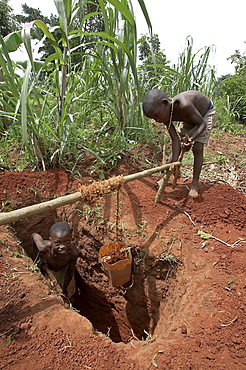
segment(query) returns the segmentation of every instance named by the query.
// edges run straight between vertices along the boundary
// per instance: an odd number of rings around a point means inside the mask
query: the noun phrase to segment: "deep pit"
[[[14,228],[21,245],[29,257],[34,261],[37,253],[31,242],[31,234],[37,232],[45,239],[49,239],[49,230],[53,223],[60,221],[69,222],[70,226],[73,231],[73,241],[81,255],[77,262],[75,274],[77,289],[74,306],[77,310],[91,322],[95,330],[109,336],[112,341],[128,343],[132,338],[144,341],[148,335],[153,335],[160,317],[159,308],[167,293],[170,279],[175,275],[175,263],[155,258],[144,252],[137,246],[131,247],[132,257],[132,280],[119,288],[113,287],[99,261],[99,251],[103,244],[102,239],[103,234],[107,232],[105,224],[90,227],[86,220],[81,216],[83,207],[80,205],[80,213],[77,206],[67,206],[59,210],[46,212],[41,215],[34,216],[28,220],[23,220],[14,224]]]

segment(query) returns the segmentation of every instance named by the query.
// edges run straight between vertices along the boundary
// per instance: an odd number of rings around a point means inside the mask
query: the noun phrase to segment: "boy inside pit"
[[[38,266],[43,272],[47,272],[47,266],[55,277],[62,290],[62,293],[71,300],[71,297],[76,293],[76,287],[74,275],[75,264],[79,256],[79,252],[72,244],[72,233],[69,225],[65,222],[57,222],[51,226],[49,240],[44,240],[41,235],[37,233],[33,233],[31,237],[38,250],[39,261]]]

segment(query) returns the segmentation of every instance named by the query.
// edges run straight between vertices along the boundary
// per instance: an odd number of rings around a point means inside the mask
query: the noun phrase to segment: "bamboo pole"
[[[157,192],[155,199],[155,203],[159,203],[160,201],[166,186],[170,177],[171,177],[172,173],[173,172],[169,169],[167,169],[165,175],[161,180],[160,185]]]
[[[36,214],[40,214],[46,211],[52,210],[61,206],[67,205],[68,204],[72,204],[80,200],[81,198],[81,194],[80,192],[76,192],[76,193],[69,195],[64,196],[48,201],[42,203],[36,204],[26,207],[21,208],[17,210],[6,212],[0,213],[0,225],[2,225],[12,223],[22,219],[27,218]]]
[[[76,192],[76,193],[60,197],[52,200],[22,208],[12,211],[0,213],[0,225],[3,225],[15,222],[22,219],[27,218],[36,214],[40,214],[46,211],[52,210],[57,208],[68,204],[72,204],[78,201],[82,201],[82,196],[81,192]],[[125,183],[148,176],[154,173],[159,172],[168,168],[171,166],[179,166],[181,162],[175,162],[173,163],[164,165],[139,172],[134,174],[128,175],[123,177],[123,183]]]
[[[160,172],[169,168],[173,166],[179,166],[180,164],[180,162],[172,162],[174,163],[167,164],[157,167],[146,170],[130,175],[124,176],[124,183],[137,179],[148,176],[154,173],[159,172]]]
[[[160,202],[162,196],[169,179],[171,177],[172,173],[172,171],[168,168],[166,171],[166,173],[161,182],[157,193],[156,195],[155,202],[158,203]],[[178,159],[179,164],[174,174],[173,186],[172,184],[173,190],[176,186],[178,177],[179,177],[180,172],[180,168],[185,151],[184,150],[182,146],[181,152]],[[184,143],[188,143],[188,135],[186,135],[184,139]]]

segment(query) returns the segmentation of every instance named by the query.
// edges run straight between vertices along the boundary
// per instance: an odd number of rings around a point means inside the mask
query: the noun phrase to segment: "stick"
[[[160,184],[156,195],[155,202],[155,203],[159,203],[160,201],[165,188],[172,173],[173,172],[169,169],[167,169],[165,173],[165,174],[160,182]],[[163,148],[163,156],[162,163],[163,165],[166,164],[166,146],[164,143]]]
[[[155,203],[159,203],[160,201],[166,186],[170,177],[172,173],[173,172],[169,169],[167,169],[165,175],[161,181],[161,183],[157,192],[155,200]]]
[[[174,189],[176,187],[178,176],[179,178],[180,171],[180,167],[179,165],[176,169],[174,176],[174,178],[172,188]],[[180,166],[181,165],[183,157],[185,152],[182,150],[178,160],[180,162]]]
[[[178,161],[180,162],[180,166],[177,167],[175,172],[174,177],[173,186],[172,184],[173,190],[176,186],[177,180],[179,176],[180,172],[180,168],[184,154],[185,154],[185,151],[182,146],[181,152],[179,156]],[[183,140],[184,143],[188,143],[188,136],[187,134]]]
[[[8,212],[0,213],[0,225],[2,225],[15,222],[22,219],[27,218],[33,215],[42,213],[65,205],[74,203],[80,200],[81,196],[81,192],[77,192],[75,193],[70,195],[64,196],[45,202],[26,207],[13,211]]]
[[[179,166],[180,164],[180,162],[172,162],[174,163],[167,164],[157,167],[134,174],[125,176],[124,179],[124,183],[140,178],[150,175],[157,172],[160,172],[169,168],[173,166]]]
[[[187,212],[181,207],[180,206],[177,201],[175,204],[175,205],[178,209],[186,215],[194,226],[196,226],[195,222],[194,222],[188,212]]]
[[[64,196],[45,202],[26,207],[13,211],[0,213],[0,225],[3,225],[12,223],[22,219],[27,218],[36,214],[40,214],[46,211],[52,210],[65,205],[70,204],[76,203],[78,201],[82,201],[82,196],[81,192],[76,192],[76,193]],[[177,166],[181,164],[178,162],[174,162],[174,163],[161,166],[153,168],[123,177],[123,184],[143,177],[148,176],[154,173],[159,172],[168,168],[171,166]]]

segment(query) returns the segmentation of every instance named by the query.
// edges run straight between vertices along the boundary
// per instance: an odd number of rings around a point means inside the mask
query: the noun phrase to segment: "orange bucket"
[[[107,255],[111,251],[120,249],[124,248],[124,245],[120,243],[111,243],[105,245],[100,248],[99,253],[99,261],[102,265],[107,275],[111,282],[113,287],[118,287],[126,283],[131,280],[132,270],[132,255],[130,249],[125,250],[125,258],[112,264],[108,264],[107,262],[103,261],[103,257]]]

